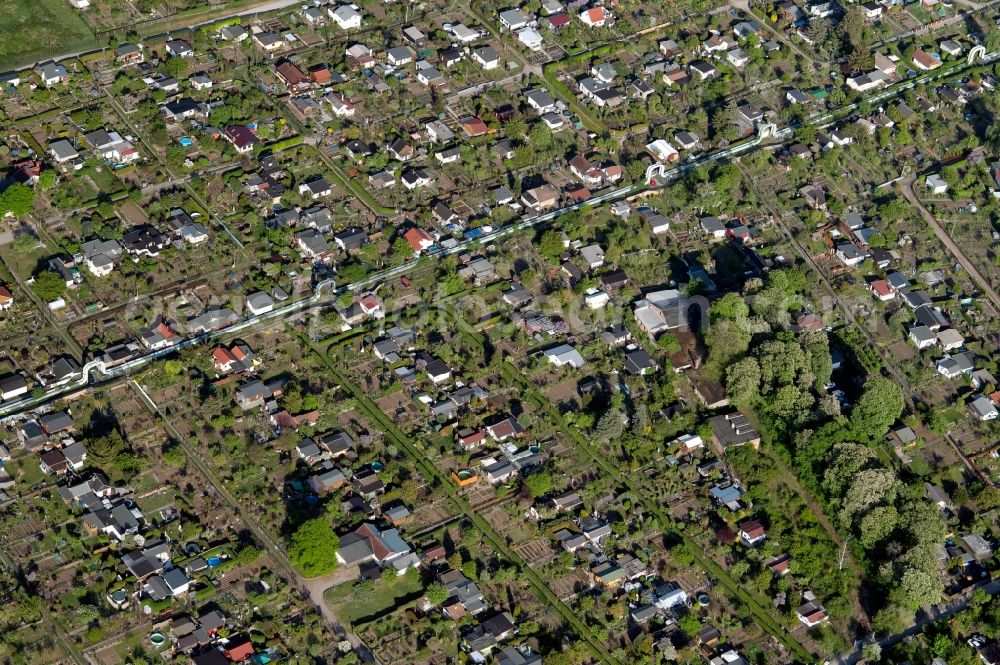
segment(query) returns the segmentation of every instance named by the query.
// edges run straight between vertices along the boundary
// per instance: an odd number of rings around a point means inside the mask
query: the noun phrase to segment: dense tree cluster
[[[838,418],[811,432],[803,433],[796,441],[796,463],[800,474],[814,489],[827,508],[856,539],[869,565],[871,578],[889,592],[888,599],[897,606],[911,610],[940,600],[943,589],[934,548],[945,536],[947,529],[939,514],[924,500],[922,487],[911,487],[900,482],[893,471],[883,466],[869,441],[875,430],[862,427],[861,423],[874,427],[886,421],[892,422],[902,411],[902,396],[884,397],[888,406],[894,397],[900,399],[895,413],[883,412],[881,420],[856,422],[860,401],[851,420]],[[868,380],[862,399],[887,390],[881,376]]]
[[[821,400],[823,386],[830,381],[832,366],[827,335],[820,331],[811,331],[798,335],[783,333],[763,340],[749,349],[747,355],[731,364],[726,371],[726,385],[735,405],[754,409],[770,417],[780,429],[800,427],[828,413],[817,408],[828,403]]]
[[[923,498],[923,487],[906,485],[882,463],[874,447],[905,409],[902,390],[890,379],[873,373],[866,381],[849,418],[840,414],[839,404],[825,394],[824,385],[830,381],[832,369],[828,336],[824,331],[793,333],[786,330],[795,295],[805,288],[802,274],[791,269],[771,272],[766,282],[748,283],[743,297],[729,293],[711,306],[712,325],[705,338],[714,362],[720,363],[732,404],[755,412],[764,432],[780,443],[785,442],[800,478],[824,505],[825,512],[851,534],[851,544],[873,582],[884,591],[888,607],[882,612],[895,616],[940,600],[943,590],[934,549],[944,538],[947,529],[941,517]]]
[[[727,452],[727,459],[747,488],[747,498],[753,503],[755,514],[764,517],[768,525],[768,541],[761,547],[748,552],[751,565],[743,579],[756,585],[765,597],[793,593],[793,586],[787,577],[775,577],[766,565],[769,558],[786,552],[792,558],[791,575],[802,588],[808,588],[824,600],[824,604],[831,616],[838,619],[847,619],[852,613],[848,598],[859,581],[849,566],[841,564],[838,556],[831,556],[831,552],[837,552],[840,548],[796,489],[790,486],[788,476],[771,455],[746,447]]]
[[[97,468],[102,469],[112,477],[129,477],[144,469],[148,463],[147,458],[136,454],[117,428],[111,428],[105,434],[89,437],[86,442],[89,463]]]

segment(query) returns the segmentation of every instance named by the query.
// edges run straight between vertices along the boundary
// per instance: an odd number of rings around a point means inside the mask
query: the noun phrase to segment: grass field
[[[329,589],[325,595],[326,601],[333,607],[341,620],[353,626],[365,623],[400,605],[420,597],[424,588],[419,580],[410,580],[405,576],[400,576],[390,585],[380,580],[375,581],[374,595],[370,598],[358,599],[352,598],[352,582],[344,583]]]
[[[0,0],[0,71],[15,69],[56,55],[94,48],[98,45],[91,32],[75,8],[70,6],[67,0]]]

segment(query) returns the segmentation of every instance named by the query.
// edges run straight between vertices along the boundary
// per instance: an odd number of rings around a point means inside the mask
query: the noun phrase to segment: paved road
[[[979,270],[974,262],[970,260],[920,200],[913,188],[915,177],[910,175],[902,184],[902,190],[904,195],[910,203],[914,205],[942,243],[952,254],[968,273],[987,297],[992,304],[993,315],[1000,313],[1000,296],[988,280]]]
[[[355,293],[407,273],[417,266],[421,258],[381,272],[353,284],[335,290],[328,300],[321,301],[322,284],[311,298],[284,306],[264,315],[248,317],[236,325],[225,329],[187,338],[170,348],[151,352],[106,372],[102,365],[93,361],[84,366],[84,376],[81,381],[51,389],[37,398],[25,398],[0,405],[0,419],[8,419],[86,386],[90,380],[104,382],[137,370],[158,359],[184,348],[247,329],[283,316],[287,316],[324,304],[330,304],[335,296],[347,289]],[[647,189],[646,185],[628,185],[597,196],[585,202],[568,206],[520,221],[480,237],[467,239],[450,249],[437,250],[428,254],[431,258],[448,256],[468,250],[470,246],[489,243],[521,231],[554,221],[564,214],[585,208],[624,199]],[[709,154],[698,160],[666,170],[657,177],[656,187],[665,186],[698,165],[733,157],[756,148],[763,140],[760,136],[750,140]],[[912,79],[897,87],[879,92],[869,97],[869,101],[885,101],[918,84],[958,75],[969,66],[962,66]],[[855,108],[857,104],[851,104],[836,110],[810,119],[807,123],[819,126],[828,124],[841,115]],[[785,141],[793,135],[791,127],[780,129],[773,139]],[[1000,52],[987,54],[985,62],[992,62],[1000,57]]]
[[[941,619],[947,618],[967,608],[971,593],[954,600],[943,606],[933,606],[912,626],[902,632],[887,636],[878,640],[879,645],[885,650],[897,644],[907,638],[920,634],[926,626]],[[829,665],[854,665],[862,660],[863,644],[850,653],[842,656],[832,658],[828,661]],[[1000,592],[1000,580],[994,580],[979,587],[991,595],[995,595]]]

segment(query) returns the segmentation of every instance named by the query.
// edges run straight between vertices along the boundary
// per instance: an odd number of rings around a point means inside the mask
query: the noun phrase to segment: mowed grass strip
[[[63,54],[96,48],[97,43],[91,31],[77,10],[70,6],[67,0],[0,0],[0,71],[8,71]]]

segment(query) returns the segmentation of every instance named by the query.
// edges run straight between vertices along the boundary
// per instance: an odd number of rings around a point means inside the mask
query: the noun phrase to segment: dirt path
[[[166,414],[141,386],[134,380],[130,383],[137,391],[142,399],[143,404],[160,418],[166,431],[176,439],[184,451],[188,460],[194,468],[229,506],[267,551],[275,565],[282,570],[287,578],[309,595],[323,617],[335,631],[344,635],[356,647],[364,645],[360,639],[342,626],[323,598],[323,593],[333,585],[358,578],[358,570],[356,566],[344,567],[339,568],[329,575],[315,578],[303,578],[289,561],[282,546],[260,522],[250,513],[239,502],[219,480],[211,470],[209,466],[176,428]]]
[[[919,199],[913,189],[915,177],[911,176],[903,182],[901,189],[906,198],[918,211],[932,229],[940,241],[962,266],[992,303],[992,313],[995,317],[1000,311],[1000,296],[990,283],[977,268],[974,262],[969,259],[935,218]]]
[[[778,228],[800,256],[812,269],[818,277],[831,302],[835,303],[837,308],[849,324],[863,334],[871,347],[877,349],[886,369],[904,390],[904,397],[909,407],[913,406],[915,394],[905,374],[897,367],[893,357],[878,342],[868,327],[861,325],[848,305],[838,297],[825,273],[788,227],[788,223],[798,223],[789,212],[780,210],[772,199],[773,193],[765,192],[748,172],[742,168],[743,180],[758,199],[771,213]]]
[[[814,56],[802,50],[782,32],[775,29],[765,21],[751,12],[748,0],[730,0],[729,4],[723,7],[729,7],[741,11],[745,16],[749,20],[755,21],[761,26],[771,35],[773,39],[783,44],[817,68],[821,67],[824,64]]]
[[[340,625],[337,617],[325,600],[324,595],[326,591],[333,587],[359,578],[359,570],[357,565],[342,567],[338,567],[334,572],[327,575],[314,578],[299,578],[298,583],[309,595],[313,602],[320,610],[327,622],[333,625]],[[355,640],[353,633],[347,632],[353,644]]]
[[[83,349],[76,340],[72,338],[56,318],[49,307],[21,277],[15,270],[13,263],[0,256],[0,261],[5,267],[8,273],[12,276],[22,292],[28,296],[34,303],[36,308],[52,330],[63,339],[67,346],[63,351],[70,351],[74,357],[79,358],[83,357]],[[40,225],[38,229],[41,234]]]
[[[52,630],[52,636],[76,665],[88,665],[88,663],[77,649],[63,627],[51,613],[47,604],[43,602],[39,604],[41,615],[41,624],[49,626]],[[14,561],[4,550],[0,549],[0,562],[8,569],[12,571],[20,571],[20,566],[15,565]]]
[[[843,552],[843,565],[847,566],[858,580],[864,581],[865,577],[850,551],[845,548],[845,542],[831,522],[816,499],[800,482],[792,469],[782,460],[776,456],[765,453],[782,472],[779,481],[785,484],[797,494],[813,513],[820,524],[837,546],[838,550],[835,554],[839,561]],[[868,616],[861,605],[857,588],[853,588],[849,598],[853,611],[853,616],[861,625],[863,631],[867,631],[869,627]]]

